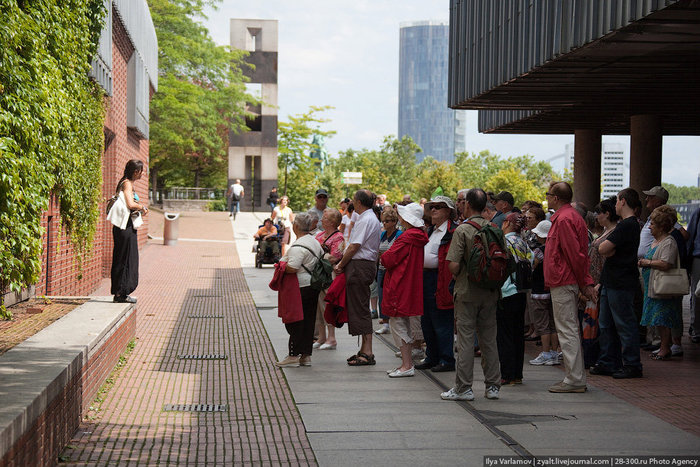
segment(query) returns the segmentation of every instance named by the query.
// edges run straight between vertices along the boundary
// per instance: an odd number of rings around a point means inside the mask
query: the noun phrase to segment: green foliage
[[[430,199],[433,192],[437,187],[441,187],[445,196],[456,199],[458,191],[463,188],[457,170],[453,164],[443,161],[436,161],[431,157],[427,157],[417,166],[417,172],[421,175],[416,177],[413,186],[413,191],[416,195],[416,199],[424,198]],[[398,200],[401,198],[393,198]]]
[[[219,199],[217,200],[209,201],[207,204],[207,210],[211,212],[223,212],[227,211],[227,200],[223,199]]]
[[[87,75],[105,14],[102,0],[47,0],[40,2],[21,2],[10,0],[0,3],[0,239],[0,289],[8,287],[15,292],[37,281],[41,266],[41,216],[53,194],[60,200],[61,219],[79,256],[89,250],[95,232],[101,195],[101,160],[103,149],[103,128],[104,116],[101,90]]]
[[[334,135],[335,131],[319,129],[321,125],[329,121],[318,114],[334,108],[330,106],[311,106],[306,113],[288,116],[288,121],[280,121],[278,125],[278,181],[281,194],[286,194],[290,200],[290,206],[294,212],[308,209],[316,191],[322,184],[319,178],[320,174],[320,169],[316,161],[309,156],[312,151],[320,149],[311,142],[315,134],[327,137]]]
[[[227,155],[229,128],[241,132],[244,128],[245,102],[257,104],[257,100],[245,92],[244,61],[247,52],[216,45],[199,19],[204,18],[203,7],[216,5],[219,1],[185,0],[148,0],[159,43],[159,91],[154,96],[150,105],[150,169],[155,181],[160,176],[162,186],[225,186],[227,182]]]
[[[689,202],[689,200],[696,200],[700,199],[700,187],[682,186],[678,186],[668,183],[664,183],[663,186],[669,191],[669,197],[668,204],[684,204]]]

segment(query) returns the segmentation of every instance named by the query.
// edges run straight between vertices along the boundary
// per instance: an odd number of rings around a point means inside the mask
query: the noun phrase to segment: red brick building
[[[98,52],[92,63],[90,75],[105,91],[105,148],[102,165],[103,187],[103,200],[112,195],[128,160],[135,158],[142,160],[147,168],[149,159],[148,120],[150,98],[157,89],[157,38],[146,0],[106,0],[108,13],[100,40]],[[80,269],[69,238],[61,224],[58,201],[54,199],[42,217],[42,224],[45,229],[43,241],[42,272],[36,287],[36,295],[86,295],[95,290],[101,280],[110,275],[112,248],[112,225],[105,219],[105,202],[100,205],[100,216],[91,252],[83,260]],[[148,176],[145,172],[143,177],[134,184],[137,195],[148,204]],[[138,230],[139,246],[145,244],[149,223],[146,215],[144,225]]]

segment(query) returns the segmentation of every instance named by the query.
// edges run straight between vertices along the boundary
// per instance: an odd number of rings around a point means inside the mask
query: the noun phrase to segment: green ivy
[[[41,267],[42,234],[41,215],[47,208],[51,195],[60,200],[61,218],[79,258],[89,251],[96,230],[102,182],[101,169],[104,118],[103,91],[87,76],[106,13],[102,0],[5,0],[0,3],[0,287],[17,291],[37,282]]]

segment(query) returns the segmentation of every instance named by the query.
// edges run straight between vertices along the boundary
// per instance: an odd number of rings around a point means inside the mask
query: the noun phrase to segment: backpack
[[[515,257],[515,269],[514,274],[511,275],[511,280],[516,287],[518,292],[531,290],[533,285],[533,270],[530,261],[526,260],[521,260]]]
[[[333,281],[332,275],[333,267],[329,261],[324,258],[323,250],[321,254],[318,258],[311,270],[309,270],[302,262],[302,266],[311,276],[310,286],[314,289],[320,291],[326,290],[330,286]],[[296,246],[304,248],[310,252],[315,257],[314,252],[309,248],[303,245],[292,245],[291,248]]]
[[[500,289],[508,277],[515,269],[515,262],[513,258],[505,244],[505,239],[501,230],[493,222],[482,226],[471,220],[466,223],[477,229],[477,233],[474,238],[473,247],[467,258],[467,271],[468,279],[476,286],[484,289],[493,290]]]

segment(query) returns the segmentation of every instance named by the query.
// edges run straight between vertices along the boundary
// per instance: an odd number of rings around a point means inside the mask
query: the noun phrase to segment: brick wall
[[[129,341],[135,336],[137,309],[130,312],[82,358],[78,358],[67,370],[64,388],[48,405],[29,429],[16,441],[12,447],[0,460],[0,467],[49,466],[57,465],[57,457],[70,440],[77,429],[83,415],[95,397],[99,388],[114,367]]]
[[[102,278],[109,277],[112,259],[112,225],[106,221],[105,202],[101,203],[98,225],[91,253],[82,261],[82,268],[78,267],[69,236],[62,228],[57,200],[51,200],[49,210],[42,214],[42,225],[46,231],[43,240],[42,271],[36,290],[37,295],[87,295],[95,290]],[[134,48],[117,14],[113,11],[113,96],[105,99],[105,133],[108,144],[103,155],[102,166],[103,188],[103,200],[111,197],[129,159],[141,159],[148,168],[149,141],[140,139],[127,129],[127,68],[128,60],[134,52]],[[135,190],[141,200],[148,204],[148,176],[146,172],[135,184]],[[145,244],[149,223],[148,216],[144,217],[144,224],[139,230],[138,236],[140,248]]]

